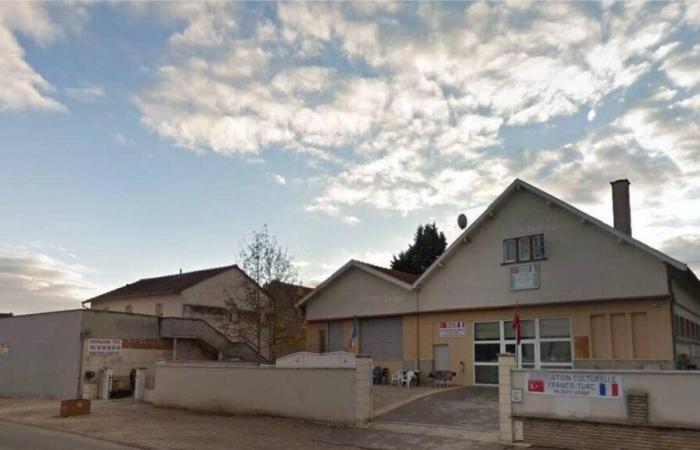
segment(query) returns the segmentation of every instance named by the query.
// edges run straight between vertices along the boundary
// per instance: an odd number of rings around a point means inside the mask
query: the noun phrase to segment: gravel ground
[[[129,400],[93,401],[91,415],[66,418],[58,418],[59,402],[54,400],[32,399],[0,399],[0,419],[71,432],[150,449],[186,450],[255,449],[267,450],[281,448],[287,449],[338,450],[336,445],[319,442],[338,429],[337,427],[297,420],[248,416],[220,416],[180,410],[154,407],[150,405]],[[358,448],[351,446],[343,446],[349,449]]]

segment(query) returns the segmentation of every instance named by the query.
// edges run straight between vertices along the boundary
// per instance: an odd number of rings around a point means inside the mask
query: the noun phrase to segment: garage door
[[[342,322],[333,322],[329,324],[329,352],[341,351],[345,350],[342,337]]]
[[[361,353],[369,355],[373,358],[378,359],[402,359],[403,322],[401,317],[391,318],[361,319],[360,323],[360,349]]]

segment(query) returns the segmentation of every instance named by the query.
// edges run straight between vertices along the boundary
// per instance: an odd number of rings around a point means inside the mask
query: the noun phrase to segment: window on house
[[[505,239],[504,242],[504,262],[506,263],[513,262],[517,261],[517,256],[516,252],[517,246],[515,239]]]
[[[155,315],[163,317],[162,308],[162,303],[159,303],[155,304]]]
[[[125,312],[130,313],[132,313],[132,306],[130,305],[126,305],[125,308]]]
[[[529,261],[531,258],[531,246],[530,248],[531,241],[530,237],[524,237],[518,239],[518,261]]]
[[[544,258],[544,243],[543,234],[532,236],[532,248],[533,256],[532,254],[533,259],[540,259]]]
[[[544,241],[543,233],[538,235],[524,236],[516,238],[511,238],[503,240],[503,263],[523,262],[545,258]]]

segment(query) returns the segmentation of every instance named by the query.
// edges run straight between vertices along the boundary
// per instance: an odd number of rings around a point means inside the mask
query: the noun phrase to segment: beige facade
[[[89,302],[92,309],[139,314],[158,315],[164,317],[181,317],[202,319],[221,332],[233,341],[246,341],[257,349],[257,337],[243,331],[243,318],[230,313],[231,308],[228,302],[232,299],[236,300],[237,307],[241,312],[252,309],[253,305],[248,299],[255,288],[255,283],[236,266],[209,277],[178,292],[162,294],[139,294],[113,298],[101,296]],[[260,353],[266,358],[269,354],[270,329],[266,321],[263,326],[260,341]],[[271,302],[265,292],[260,288],[260,303],[263,308]]]
[[[457,373],[455,382],[463,385],[478,382],[475,370],[486,372],[499,343],[502,351],[511,350],[510,325],[518,304],[523,322],[539,331],[525,341],[521,364],[531,357],[537,360],[531,364],[583,368],[673,369],[679,349],[693,358],[700,355],[700,297],[697,280],[684,265],[523,182],[516,181],[450,247],[445,254],[412,285],[389,280],[358,262],[346,265],[303,301],[308,320],[307,349],[314,352],[324,349],[321,339],[329,339],[329,323],[341,320],[343,341],[350,341],[353,318],[400,317],[402,322],[402,356],[388,361],[375,357],[375,363],[390,370],[419,368],[422,374],[435,369],[436,346],[447,345],[448,369]],[[510,263],[505,260],[505,240],[533,236],[543,239],[545,252],[538,258]],[[698,322],[697,333],[684,340],[674,339],[674,313]],[[538,274],[529,289],[513,289],[511,269],[523,267]],[[475,336],[476,327],[495,330],[500,327],[500,335],[479,344]],[[460,324],[460,334],[442,338],[440,329],[447,322]],[[564,334],[549,338],[544,328],[551,325],[567,328]],[[694,332],[695,328],[683,321],[683,326]],[[679,278],[669,276],[673,271],[683,275]],[[360,346],[359,352],[373,354]]]

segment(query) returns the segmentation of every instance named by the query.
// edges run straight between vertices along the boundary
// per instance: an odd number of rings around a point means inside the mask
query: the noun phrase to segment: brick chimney
[[[621,179],[611,182],[612,190],[613,208],[614,228],[626,234],[631,236],[631,219],[629,193],[629,188],[630,182],[626,179]]]

